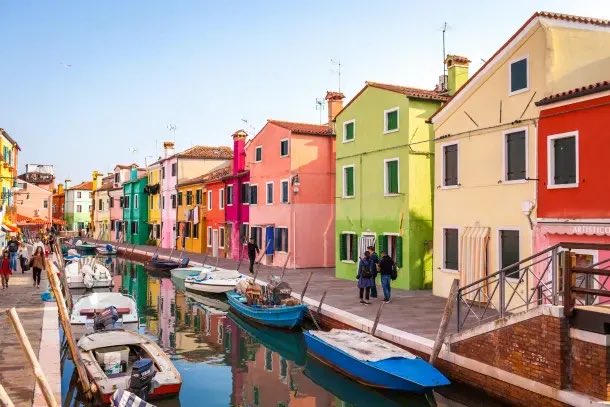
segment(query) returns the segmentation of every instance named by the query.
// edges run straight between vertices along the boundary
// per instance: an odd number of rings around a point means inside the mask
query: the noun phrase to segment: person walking
[[[364,256],[360,259],[357,276],[358,281],[357,285],[359,289],[359,296],[361,304],[370,305],[370,290],[374,283],[372,278],[373,274],[372,270],[374,265],[371,259],[369,251],[365,251]]]
[[[33,287],[39,287],[41,277],[41,273],[44,268],[45,262],[45,255],[44,251],[41,247],[37,247],[35,252],[32,256],[30,261],[30,265],[33,270]]]
[[[18,254],[20,267],[23,275],[26,270],[28,270],[28,253],[27,248],[24,242],[21,242]]]
[[[250,238],[249,242],[247,243],[247,247],[248,255],[250,263],[249,268],[250,273],[254,273],[254,265],[256,258],[260,251],[259,247],[256,243],[254,238]]]
[[[384,295],[384,303],[391,303],[391,280],[396,279],[396,266],[394,261],[386,252],[382,251],[381,254],[381,259],[379,265],[381,277],[381,283]]]
[[[373,284],[371,288],[371,295],[370,293],[371,298],[377,298],[378,296],[376,285],[376,278],[378,273],[379,267],[379,263],[380,259],[378,255],[375,251],[375,247],[371,245],[367,248],[370,253],[371,260],[373,263],[373,270],[372,268],[373,275],[372,280]]]
[[[7,244],[7,247],[9,254],[10,267],[12,272],[16,272],[17,270],[17,258],[19,247],[19,243],[13,234]]]
[[[9,253],[8,250],[4,250],[2,259],[0,265],[0,277],[2,284],[2,289],[7,289],[8,285],[9,279],[12,273],[10,263]]]

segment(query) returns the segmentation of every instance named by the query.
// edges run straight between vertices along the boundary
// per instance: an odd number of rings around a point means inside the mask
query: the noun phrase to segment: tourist
[[[372,278],[373,284],[371,288],[371,298],[377,298],[376,277],[378,273],[379,267],[379,260],[380,260],[378,255],[375,251],[375,247],[372,245],[367,248],[370,253],[371,259],[373,263],[373,276]]]
[[[21,242],[18,254],[19,258],[19,263],[22,271],[22,275],[27,269],[28,271],[28,253],[27,248],[24,242]]]
[[[383,250],[381,253],[381,259],[379,265],[381,277],[381,283],[384,295],[384,303],[391,303],[391,280],[397,278],[395,277],[396,271],[396,267],[395,263],[391,257]]]
[[[256,258],[260,251],[258,246],[256,243],[254,238],[250,238],[250,240],[247,244],[247,248],[249,260],[250,262],[249,269],[250,273],[254,273],[254,269],[253,269]]]
[[[373,271],[374,265],[371,259],[369,251],[365,251],[364,256],[360,260],[357,274],[360,302],[361,304],[370,305],[370,291],[373,284]]]
[[[0,275],[2,283],[2,289],[8,288],[8,284],[10,276],[12,273],[10,263],[9,253],[8,250],[4,250],[3,253],[2,261],[0,265]]]
[[[15,236],[13,234],[8,242],[7,247],[10,257],[10,267],[12,272],[16,272],[17,270],[17,258],[19,247],[19,243]]]
[[[44,251],[39,245],[35,251],[30,261],[30,266],[33,270],[33,286],[38,287],[40,286],[41,273],[44,268],[45,262],[45,256]]]

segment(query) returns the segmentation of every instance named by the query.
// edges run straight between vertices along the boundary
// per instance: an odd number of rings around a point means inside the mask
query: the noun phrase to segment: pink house
[[[110,241],[118,241],[122,239],[123,233],[123,210],[122,206],[123,188],[124,183],[130,180],[132,167],[137,166],[137,164],[132,164],[124,165],[120,164],[116,165],[112,174],[113,178],[112,183],[108,190],[109,200],[110,224]],[[145,170],[138,168],[138,176],[145,175]]]
[[[247,134],[244,130],[239,130],[232,135],[234,143],[233,156],[233,162],[231,175],[225,179],[225,194],[226,198],[225,213],[226,227],[228,228],[230,241],[230,251],[227,256],[234,259],[247,258],[247,254],[244,250],[244,244],[249,236],[249,202],[250,198],[249,187],[249,172],[246,168],[246,160],[245,143]]]
[[[250,167],[250,197],[249,213],[250,233],[257,241],[260,248],[266,247],[262,263],[281,267],[289,256],[287,267],[295,268],[333,267],[335,254],[334,230],[335,162],[335,135],[330,125],[319,125],[269,120],[260,132],[250,142],[247,149],[247,161]]]

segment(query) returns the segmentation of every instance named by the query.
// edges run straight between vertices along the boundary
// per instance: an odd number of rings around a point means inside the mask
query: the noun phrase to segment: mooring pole
[[[280,280],[283,280],[287,266],[287,264],[291,256],[291,254],[292,253],[288,252],[284,263],[282,269],[282,271],[281,275]]]
[[[308,286],[312,277],[313,273],[313,270],[309,275],[302,292],[301,295],[300,300],[302,304],[303,300],[303,299],[308,288]]]
[[[2,385],[0,383],[0,401],[4,407],[15,407],[7,393]]]
[[[373,326],[370,334],[374,336],[380,319],[383,308],[385,303],[383,301],[380,305],[380,306],[376,315]]]
[[[317,309],[317,313],[319,314],[321,313],[322,305],[325,299],[327,292],[327,290],[325,290],[321,298]]]
[[[458,294],[459,284],[459,279],[454,279],[450,289],[449,295],[446,302],[444,312],[440,324],[439,328],[432,350],[429,360],[430,365],[431,363],[433,366],[442,348],[446,334],[447,327],[449,323],[454,305]]]

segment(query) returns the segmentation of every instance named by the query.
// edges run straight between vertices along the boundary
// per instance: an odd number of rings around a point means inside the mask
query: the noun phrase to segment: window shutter
[[[378,247],[379,249],[379,253],[383,252],[381,251],[387,252],[388,246],[388,237],[384,235],[383,235],[379,237],[379,243]]]
[[[354,262],[358,262],[358,240],[357,235],[354,234],[351,242],[352,244],[352,259]]]
[[[403,240],[401,236],[397,236],[396,239],[396,257],[395,261],[397,267],[401,268],[403,263]]]
[[[340,260],[346,260],[347,254],[346,240],[348,235],[344,234],[339,234],[338,238],[339,240],[340,256]]]
[[[386,165],[387,165],[387,181],[386,179],[387,185],[387,193],[398,193],[398,161],[388,161]]]

